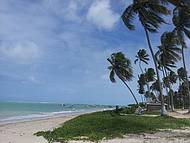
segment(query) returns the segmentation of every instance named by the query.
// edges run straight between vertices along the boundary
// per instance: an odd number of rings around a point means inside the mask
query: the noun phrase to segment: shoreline
[[[18,120],[4,121],[0,121],[0,127],[13,124],[22,123],[32,122],[39,121],[47,120],[51,119],[62,118],[67,117],[65,118],[75,116],[79,116],[83,114],[87,114],[85,113],[77,113],[75,114],[63,114],[50,116],[44,117],[33,118],[23,119]]]
[[[12,124],[17,123],[26,122],[35,121],[48,119],[55,118],[71,116],[77,116],[79,115],[91,113],[101,111],[108,110],[112,110],[112,108],[107,109],[94,110],[88,111],[78,111],[74,112],[66,113],[59,112],[61,113],[56,112],[56,114],[51,114],[51,111],[49,115],[48,114],[46,115],[42,115],[42,117],[39,113],[39,116],[33,117],[32,116],[27,118],[25,118],[26,117],[29,115],[25,116],[14,116],[16,117],[15,120],[13,116],[13,118],[9,120],[9,119],[0,120],[0,126],[8,124]],[[17,117],[24,117],[24,118],[18,118],[17,120]]]
[[[61,118],[73,116],[78,116],[83,114],[92,113],[90,112],[77,112],[79,113],[74,113],[66,114],[62,113],[54,115],[50,115],[46,116],[38,117],[25,118],[21,119],[13,119],[5,121],[0,121],[0,127],[6,125],[20,123],[29,122],[38,121],[51,119],[56,118]]]
[[[87,113],[82,113],[58,116],[53,116],[48,118],[42,119],[38,119],[13,123],[1,124],[0,127],[0,143],[49,143],[42,137],[38,137],[34,135],[33,134],[39,131],[43,131],[52,130],[62,125],[63,123],[76,117],[85,114],[91,113],[93,112],[89,112]],[[117,138],[110,140],[102,140],[101,143],[117,143],[115,142],[124,143],[144,143],[142,142],[152,143],[156,142],[157,143],[167,143],[171,142],[176,143],[189,143],[190,141],[188,137],[190,133],[190,129],[185,129],[173,130],[165,130],[159,131],[153,134],[144,133],[142,134],[129,134],[125,136],[123,137],[125,138]],[[83,141],[71,141],[68,143],[83,143]],[[87,141],[86,143],[93,143],[88,141]]]
[[[27,143],[25,142],[32,143],[47,143],[47,141],[42,137],[38,137],[34,135],[33,134],[39,131],[51,130],[57,127],[58,127],[65,122],[74,118],[78,116],[87,113],[82,113],[81,114],[73,115],[69,115],[61,116],[57,117],[55,116],[49,118],[43,119],[38,119],[29,121],[25,121],[13,123],[9,123],[1,124],[0,127],[0,143]]]

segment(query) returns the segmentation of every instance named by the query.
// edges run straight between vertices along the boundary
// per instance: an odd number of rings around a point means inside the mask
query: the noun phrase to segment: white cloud
[[[76,22],[80,22],[82,21],[82,17],[80,16],[80,12],[83,7],[86,6],[83,4],[87,3],[86,1],[78,0],[68,0],[70,1],[66,0],[44,0],[42,5],[45,7],[53,13],[55,13],[57,16],[62,18],[67,21]]]
[[[0,45],[0,55],[2,55],[2,56],[17,62],[22,63],[28,63],[33,61],[40,57],[41,53],[39,48],[35,43],[31,42],[15,42],[17,43],[13,42],[14,43],[10,42],[5,42]]]
[[[90,7],[87,14],[87,20],[98,26],[99,28],[103,28],[108,30],[112,29],[115,24],[119,19],[119,14],[116,13],[111,10],[111,5],[109,0],[97,0],[99,1],[94,1]]]

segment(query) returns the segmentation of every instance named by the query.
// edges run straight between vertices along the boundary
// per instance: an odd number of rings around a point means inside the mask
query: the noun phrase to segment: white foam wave
[[[83,112],[79,110],[77,111],[63,111],[57,112],[43,113],[33,114],[18,116],[10,117],[2,119],[0,119],[0,122],[8,122],[15,121],[13,122],[22,121],[26,121],[34,119],[42,119],[47,117],[62,115],[66,115],[74,113],[78,113]]]

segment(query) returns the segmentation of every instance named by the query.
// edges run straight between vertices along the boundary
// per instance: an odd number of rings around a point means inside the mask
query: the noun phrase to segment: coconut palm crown
[[[135,95],[127,83],[127,81],[128,81],[132,80],[133,76],[133,71],[131,63],[131,61],[127,58],[125,56],[122,52],[119,52],[111,54],[110,58],[107,59],[111,65],[111,66],[108,67],[109,71],[110,69],[110,73],[109,77],[111,81],[112,82],[116,82],[115,76],[117,76],[125,85],[129,90],[133,97],[137,105],[139,105],[139,104],[136,97],[135,96]]]
[[[140,49],[137,54],[136,57],[135,62],[134,60],[135,65],[138,61],[139,62],[139,66],[142,73],[143,73],[143,68],[142,70],[141,62],[146,63],[144,64],[148,64],[149,59],[149,55],[147,53],[145,49]]]
[[[156,52],[156,57],[160,68],[163,67],[170,71],[172,71],[171,68],[175,68],[177,66],[175,65],[180,59],[181,61],[181,48],[179,48],[179,43],[176,35],[172,32],[164,32],[161,37],[161,45],[157,47],[160,49]]]
[[[108,57],[108,61],[112,63],[112,65],[107,68],[112,71],[110,71],[110,76],[109,76],[111,81],[114,82],[116,82],[115,78],[115,74],[116,75],[121,79],[125,81],[129,81],[132,80],[133,74],[133,70],[131,65],[131,61],[127,58],[125,56],[122,52],[117,52],[119,53],[113,53],[109,59]]]
[[[162,23],[166,23],[162,17],[162,15],[166,15],[170,14],[170,11],[164,6],[160,0],[133,0],[133,4],[129,5],[123,13],[122,18],[123,21],[126,26],[131,30],[135,30],[135,26],[133,22],[134,18],[138,15],[140,21],[144,28],[145,28],[150,32],[157,32],[158,29]]]

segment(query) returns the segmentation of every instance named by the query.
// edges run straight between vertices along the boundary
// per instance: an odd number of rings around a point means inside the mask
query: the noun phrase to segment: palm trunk
[[[139,67],[141,71],[142,74],[144,74],[141,64],[141,61],[139,61]]]
[[[188,73],[186,66],[185,58],[184,51],[184,47],[182,47],[182,53],[183,63],[183,67],[186,72],[186,76],[185,74],[186,78],[186,81],[185,81],[187,85],[188,92],[189,102],[188,112],[190,113],[190,94],[189,83],[188,76],[187,71]]]
[[[124,80],[120,78],[120,79],[125,85],[129,90],[135,101],[138,106],[139,104],[133,92],[129,86]]]
[[[171,96],[171,111],[173,112],[175,109],[174,104],[173,91],[170,96]],[[171,85],[169,85],[169,88],[171,92]]]
[[[167,116],[168,114],[166,109],[165,108],[164,98],[162,89],[161,84],[160,76],[159,73],[157,65],[157,62],[152,48],[149,35],[148,31],[144,26],[144,28],[146,35],[147,40],[150,51],[152,56],[156,71],[157,78],[159,85],[159,89],[161,100],[161,116]]]

